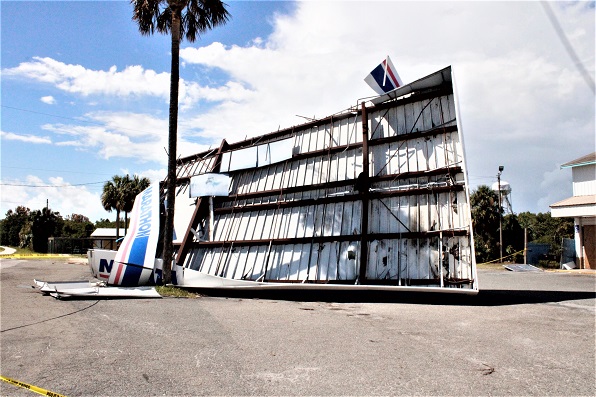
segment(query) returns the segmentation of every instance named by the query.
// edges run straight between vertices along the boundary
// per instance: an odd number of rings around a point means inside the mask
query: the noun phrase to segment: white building
[[[116,228],[97,228],[90,236],[93,241],[93,248],[102,249],[107,249],[114,250],[117,248],[116,239],[117,241],[116,232]],[[125,234],[123,229],[120,230],[121,237]]]
[[[574,196],[550,205],[552,217],[574,217],[576,261],[576,265],[581,268],[592,269],[596,269],[596,152],[595,152],[569,162],[562,165],[561,168],[572,168],[573,192]]]

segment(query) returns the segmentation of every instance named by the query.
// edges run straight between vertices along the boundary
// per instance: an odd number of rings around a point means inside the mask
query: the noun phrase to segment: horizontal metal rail
[[[216,202],[220,203],[228,201],[234,201],[239,200],[260,198],[270,196],[278,196],[284,194],[290,194],[302,192],[307,192],[324,189],[330,189],[353,186],[357,183],[357,179],[350,179],[341,181],[335,181],[324,183],[314,184],[262,191],[239,194],[231,195],[227,197],[217,197]],[[447,175],[453,176],[462,172],[462,168],[458,166],[454,167],[447,167],[428,171],[408,172],[397,174],[379,176],[370,178],[371,184],[386,181],[396,181],[414,178]]]
[[[347,111],[342,114],[338,114],[274,132],[231,144],[228,146],[227,150],[235,150],[252,146],[259,143],[264,140],[266,142],[292,136],[297,132],[309,129],[323,124],[341,121],[341,120],[352,117],[361,113],[361,110],[354,109],[353,111]],[[415,93],[407,97],[399,99],[378,105],[371,108],[372,112],[388,108],[398,106],[434,98],[438,96],[443,96],[453,94],[452,85],[447,85],[436,90],[432,90],[422,93]],[[214,150],[207,150],[207,151],[193,155],[178,159],[176,164],[179,166],[190,161],[195,161],[198,159],[203,159],[213,154]],[[440,127],[431,130],[436,134],[442,132],[446,132],[448,127]],[[398,136],[407,136],[416,137],[413,133]],[[372,140],[369,144],[374,145],[375,140]],[[355,148],[356,145],[349,145]]]
[[[193,249],[202,248],[224,247],[235,246],[233,247],[254,246],[265,246],[270,244],[274,246],[283,245],[308,244],[318,244],[332,242],[359,242],[361,238],[361,234],[354,234],[352,235],[318,236],[295,238],[248,240],[239,240],[195,241],[191,244]],[[440,237],[465,236],[470,235],[467,229],[453,229],[448,230],[421,232],[403,232],[367,234],[364,238],[365,241],[370,242],[377,240],[423,239]]]
[[[305,207],[317,205],[346,202],[356,202],[362,199],[361,195],[354,193],[349,194],[328,196],[326,197],[302,199],[287,201],[278,201],[269,203],[255,204],[238,205],[227,207],[221,207],[214,209],[214,214],[220,214],[239,213],[301,207]],[[422,195],[430,193],[456,192],[464,190],[464,186],[460,184],[448,186],[424,187],[420,188],[403,190],[383,191],[371,191],[369,194],[370,199],[376,199],[381,198]],[[258,197],[271,196],[275,196],[275,193],[259,195]],[[250,198],[255,198],[253,194]],[[250,197],[241,197],[245,199]],[[289,192],[283,191],[284,194]]]

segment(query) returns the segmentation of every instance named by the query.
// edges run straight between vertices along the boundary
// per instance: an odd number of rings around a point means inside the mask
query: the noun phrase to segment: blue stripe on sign
[[[381,64],[375,68],[371,73],[371,74],[379,86],[382,88],[384,92],[387,92],[396,88],[393,84],[390,78],[390,76],[387,76],[385,83],[385,85],[383,85],[383,80],[385,75],[385,71],[383,65],[384,64]]]
[[[125,286],[137,286],[139,282],[144,263],[148,239],[149,237],[145,237],[135,238],[130,249],[130,253],[122,280],[120,285]]]
[[[122,278],[120,285],[124,287],[134,287],[138,286],[143,268],[142,266],[131,264],[127,264],[124,274]]]
[[[144,264],[144,260],[146,255],[147,247],[149,236],[145,236],[143,237],[138,237],[133,240],[132,246],[130,250],[130,254],[128,258],[128,263],[132,263],[143,266]]]

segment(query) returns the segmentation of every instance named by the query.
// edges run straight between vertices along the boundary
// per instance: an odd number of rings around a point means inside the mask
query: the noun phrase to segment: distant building
[[[596,269],[596,152],[595,152],[569,162],[562,165],[561,168],[572,168],[573,192],[574,196],[550,205],[552,217],[574,217],[574,223],[576,260],[576,264],[579,268],[592,269]]]
[[[116,228],[98,228],[91,234],[91,238],[93,241],[93,248],[98,249],[106,249],[113,250],[117,249],[116,238]],[[121,236],[122,238],[125,232],[121,229]]]

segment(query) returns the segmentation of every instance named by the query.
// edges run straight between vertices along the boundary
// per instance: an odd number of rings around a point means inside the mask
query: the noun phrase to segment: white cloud
[[[108,71],[88,69],[81,65],[66,64],[48,57],[33,57],[32,61],[24,62],[13,68],[7,68],[2,71],[4,76],[17,76],[50,84],[66,92],[80,94],[85,96],[92,95],[113,95],[117,96],[146,95],[168,97],[169,89],[169,73],[157,73],[137,65],[127,67],[119,73],[116,66],[112,66]]]
[[[543,196],[538,199],[538,206],[542,208],[547,208],[552,204],[572,196],[573,196],[570,170],[561,170],[560,164],[555,164],[552,169],[543,173],[541,182],[540,183],[540,191],[543,192]]]
[[[20,63],[17,67],[2,69],[2,75],[10,77],[19,77],[49,84],[65,92],[85,96],[100,95],[118,97],[158,97],[169,102],[170,74],[165,72],[159,73],[152,70],[146,69],[139,65],[127,66],[120,72],[115,65],[106,71],[88,69],[81,65],[68,64],[46,57],[33,57],[32,61]],[[179,85],[179,99],[181,110],[189,109],[199,101],[241,100],[251,94],[241,84],[230,82],[221,87],[202,86],[194,82],[188,82],[181,78]],[[40,99],[46,103],[51,104],[55,103],[55,99],[49,95]]]
[[[46,136],[42,137],[31,135],[18,134],[10,132],[0,131],[0,135],[3,140],[18,141],[27,143],[38,144],[51,144],[52,142],[50,138]]]
[[[404,82],[410,82],[452,64],[456,73],[469,170],[472,179],[489,185],[494,181],[498,165],[506,165],[503,177],[511,183],[514,211],[548,211],[549,201],[569,190],[564,181],[565,170],[553,169],[553,163],[563,163],[594,150],[594,94],[571,60],[539,2],[366,2],[345,1],[315,2],[298,2],[291,15],[275,15],[270,37],[255,38],[245,46],[210,43],[180,49],[184,78],[180,82],[179,155],[186,156],[218,145],[220,139],[225,138],[230,142],[303,123],[296,115],[323,117],[354,105],[357,99],[373,95],[373,91],[363,82],[365,75],[387,55],[391,56]],[[48,124],[43,128],[56,134],[55,144],[98,153],[103,158],[151,159],[165,165],[168,127],[167,116],[145,109],[112,111],[100,98],[92,97],[99,111],[85,115],[86,120],[100,125]],[[167,103],[169,95],[169,74],[146,69],[142,66],[128,66],[123,69],[95,70],[46,58],[36,57],[13,68],[2,70],[3,75],[30,79],[52,85],[62,91],[86,97],[103,95],[118,98],[157,97]],[[582,2],[554,3],[552,8],[583,65],[594,77],[594,3]],[[200,84],[193,80],[196,69],[218,76],[217,83]],[[379,13],[391,16],[391,23],[379,22]]]
[[[157,170],[153,169],[149,169],[143,170],[138,174],[142,177],[145,177],[149,179],[152,183],[159,183],[159,182],[164,180],[167,175],[167,168],[163,168]]]
[[[40,98],[41,102],[51,105],[52,105],[56,104],[56,101],[54,97],[52,96],[44,96]]]
[[[594,95],[566,51],[539,2],[369,2],[365,8],[360,2],[299,2],[294,15],[276,16],[272,35],[261,42],[243,47],[214,43],[201,47],[181,49],[181,57],[189,68],[196,66],[222,69],[234,81],[254,91],[242,102],[224,101],[192,118],[192,123],[202,129],[202,134],[212,137],[222,136],[232,141],[301,123],[294,115],[325,116],[355,104],[356,99],[374,94],[363,81],[364,76],[387,55],[391,56],[404,82],[412,81],[451,64],[456,72],[470,175],[496,175],[498,165],[504,164],[513,189],[514,211],[547,211],[549,198],[568,188],[555,184],[539,186],[533,181],[541,181],[554,160],[562,163],[591,151],[594,147]],[[570,3],[553,3],[552,7],[577,54],[590,73],[594,76],[594,3],[574,2]],[[378,13],[402,16],[393,23],[378,23]],[[492,184],[491,177],[484,177],[483,184]],[[552,170],[549,180],[562,170]]]
[[[63,140],[56,139],[56,146],[68,146],[95,153],[101,158],[107,159],[116,158],[132,158],[139,163],[154,161],[165,164],[167,160],[166,152],[168,133],[168,120],[158,118],[152,115],[126,112],[113,112],[103,111],[85,114],[85,118],[94,125],[58,124],[44,124],[42,128],[64,138]],[[180,124],[179,129],[179,156],[186,156],[208,149],[209,145],[193,142],[191,127]]]

